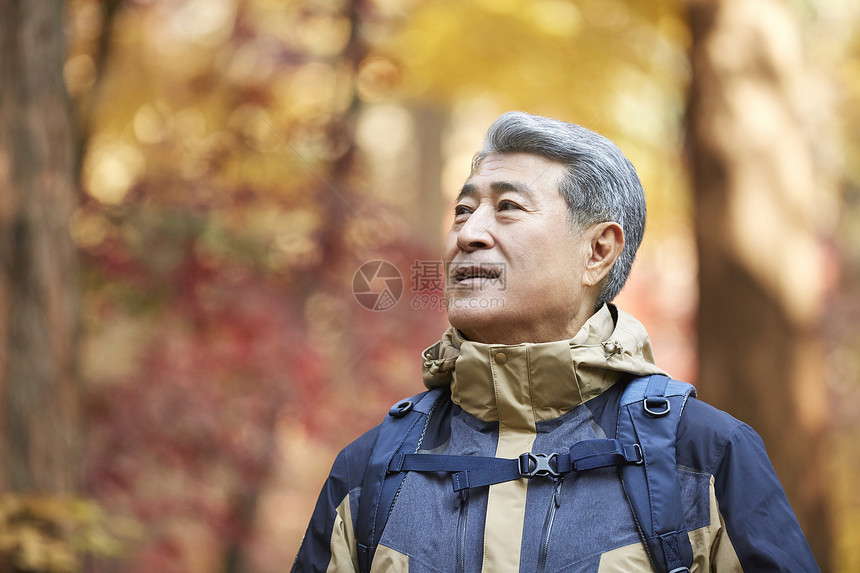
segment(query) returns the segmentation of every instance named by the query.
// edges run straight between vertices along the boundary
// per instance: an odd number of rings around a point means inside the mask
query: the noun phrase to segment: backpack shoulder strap
[[[405,473],[388,473],[388,465],[397,453],[414,453],[420,447],[427,421],[443,394],[443,389],[436,388],[399,402],[392,407],[380,426],[378,436],[363,476],[359,500],[356,530],[359,570],[363,573],[369,572],[373,557],[397,494],[405,477]]]
[[[617,425],[617,439],[624,443],[638,443],[641,449],[643,462],[639,464],[627,464],[620,467],[621,479],[641,537],[653,566],[658,573],[676,573],[689,572],[693,561],[693,554],[687,531],[685,515],[680,496],[680,482],[676,465],[676,437],[678,425],[687,398],[695,395],[695,387],[658,374],[631,380],[622,394]]]

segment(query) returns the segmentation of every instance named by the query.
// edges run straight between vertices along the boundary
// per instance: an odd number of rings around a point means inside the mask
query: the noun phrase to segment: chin
[[[494,325],[497,325],[503,318],[492,312],[486,310],[476,309],[455,309],[449,308],[448,313],[448,319],[450,324],[461,332],[470,340],[481,342],[491,342],[491,333],[495,331]]]

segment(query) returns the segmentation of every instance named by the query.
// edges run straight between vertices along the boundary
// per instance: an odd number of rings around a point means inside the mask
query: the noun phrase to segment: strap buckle
[[[524,477],[546,476],[557,477],[561,475],[551,464],[557,457],[558,453],[546,454],[523,453],[519,457],[519,467],[520,475]]]

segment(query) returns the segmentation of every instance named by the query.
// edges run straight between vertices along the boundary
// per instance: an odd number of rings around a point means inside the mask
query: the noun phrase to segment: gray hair
[[[567,173],[560,183],[559,190],[567,203],[572,224],[582,230],[595,223],[611,221],[620,224],[625,238],[624,249],[605,280],[597,305],[613,300],[625,284],[644,233],[646,214],[644,191],[634,167],[613,142],[597,133],[578,125],[521,112],[508,112],[499,117],[488,129],[481,151],[476,154],[472,166],[473,175],[489,153],[530,153],[567,165]]]

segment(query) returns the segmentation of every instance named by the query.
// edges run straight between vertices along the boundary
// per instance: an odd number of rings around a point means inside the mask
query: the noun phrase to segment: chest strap
[[[514,459],[478,456],[402,453],[393,457],[388,467],[388,472],[443,472],[452,473],[454,491],[492,485],[521,478],[544,477],[558,477],[574,471],[582,471],[606,467],[613,467],[625,464],[641,464],[643,460],[642,450],[638,444],[626,445],[615,439],[593,439],[581,441],[573,445],[568,452],[544,454],[527,452]]]

